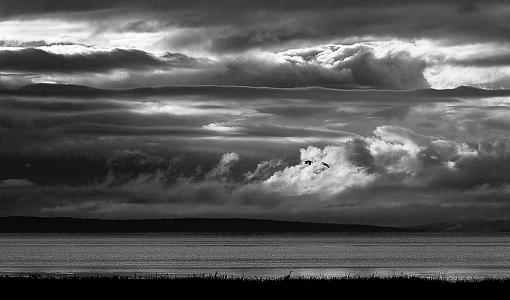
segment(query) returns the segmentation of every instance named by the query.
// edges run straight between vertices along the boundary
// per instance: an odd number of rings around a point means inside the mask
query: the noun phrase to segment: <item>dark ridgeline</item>
[[[230,233],[247,234],[270,233],[378,233],[411,232],[412,230],[398,228],[366,225],[319,223],[295,222],[255,219],[217,218],[150,219],[113,220],[93,219],[85,219],[61,217],[54,218],[32,217],[1,217],[0,222],[0,232],[5,233],[147,233],[151,232],[158,233]]]
[[[424,89],[398,90],[359,90],[328,88],[322,87],[284,88],[239,86],[207,85],[189,85],[127,88],[123,89],[105,89],[79,85],[65,84],[46,84],[42,83],[28,85],[17,88],[0,88],[0,95],[13,96],[31,96],[52,97],[56,96],[79,97],[133,96],[180,95],[187,95],[192,94],[216,97],[234,97],[239,96],[256,98],[261,97],[304,98],[317,97],[334,100],[341,96],[365,99],[369,96],[375,98],[402,95],[400,96],[423,98],[448,98],[463,97],[467,98],[474,97],[501,97],[510,96],[510,89],[501,89],[495,90],[483,89],[467,86],[462,86],[451,89],[434,89],[430,88]]]
[[[168,219],[88,219],[65,217],[34,217],[15,216],[11,217],[0,217],[0,233],[151,233],[234,233],[243,234],[288,233],[411,233],[510,233],[510,220],[469,220],[454,222],[428,224],[416,226],[400,227],[392,227],[368,225],[300,222],[257,219],[227,218],[190,218]]]
[[[450,232],[455,233],[510,233],[510,220],[460,220],[462,221],[457,221],[437,223],[406,227],[408,229],[415,230],[421,232],[441,232],[446,233]]]

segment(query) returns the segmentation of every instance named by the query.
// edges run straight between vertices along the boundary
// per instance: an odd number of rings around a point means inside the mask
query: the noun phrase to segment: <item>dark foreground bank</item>
[[[292,233],[386,233],[413,232],[417,230],[391,227],[351,224],[297,222],[255,219],[223,218],[193,218],[171,219],[118,219],[114,220],[98,219],[87,219],[60,217],[51,218],[37,217],[0,217],[0,233],[223,233],[246,234],[269,234]]]
[[[499,279],[465,280],[452,281],[439,278],[399,277],[379,278],[381,277],[329,278],[314,277],[247,278],[220,276],[163,277],[113,276],[76,276],[20,275],[18,276],[0,276],[0,290],[4,292],[14,292],[19,296],[50,296],[54,298],[87,298],[99,296],[120,296],[141,297],[145,299],[149,297],[166,298],[177,295],[214,297],[213,296],[244,298],[250,298],[250,296],[265,295],[300,298],[304,297],[312,299],[328,295],[338,295],[334,298],[342,298],[347,295],[359,297],[390,296],[394,298],[421,298],[426,296],[451,294],[452,295],[480,296],[484,297],[510,291],[510,278]]]

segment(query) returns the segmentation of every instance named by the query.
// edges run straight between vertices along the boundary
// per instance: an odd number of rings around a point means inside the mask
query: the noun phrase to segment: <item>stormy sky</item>
[[[390,225],[409,225],[469,219],[510,219],[510,4],[506,1],[337,0],[333,1],[284,0],[146,1],[4,0],[0,2],[0,215],[66,216],[112,218],[211,217],[241,217]]]

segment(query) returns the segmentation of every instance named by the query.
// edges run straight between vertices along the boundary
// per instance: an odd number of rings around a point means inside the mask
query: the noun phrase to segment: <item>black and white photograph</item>
[[[510,291],[510,0],[36,0],[0,0],[0,290],[24,294],[96,297],[100,288],[112,295],[142,295],[144,300],[156,297],[155,293],[235,297],[240,299],[258,294],[319,299],[325,291],[338,295],[414,297],[418,295]]]

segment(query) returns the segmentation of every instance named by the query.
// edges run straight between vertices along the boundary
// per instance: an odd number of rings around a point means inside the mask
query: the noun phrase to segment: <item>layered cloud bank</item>
[[[108,179],[94,186],[76,187],[38,187],[24,197],[43,197],[41,212],[52,215],[139,217],[156,216],[264,216],[318,220],[352,221],[400,225],[449,220],[459,213],[465,218],[504,217],[508,215],[510,190],[510,144],[503,142],[482,143],[475,149],[466,144],[424,136],[399,127],[383,126],[376,128],[372,136],[350,139],[333,146],[301,148],[299,160],[295,165],[287,165],[280,160],[261,161],[252,172],[237,168],[243,159],[237,153],[225,153],[211,170],[195,170],[188,176],[179,174],[182,157],[168,159],[138,152],[118,152],[108,162]],[[9,193],[18,194],[20,184],[12,184]],[[10,182],[6,182],[3,188],[7,189]],[[309,159],[313,163],[305,164]]]
[[[219,59],[215,61],[202,58],[194,58],[178,53],[166,53],[159,57],[143,51],[116,49],[109,51],[92,51],[63,54],[35,48],[24,48],[17,50],[0,50],[0,68],[8,72],[24,72],[37,73],[49,80],[59,82],[90,83],[95,86],[112,86],[163,85],[177,82],[185,85],[198,84],[292,87],[311,86],[342,87],[368,87],[393,89],[422,88],[429,87],[423,73],[427,65],[422,59],[410,56],[406,51],[389,51],[376,57],[377,46],[366,44],[352,44],[350,45],[327,45],[311,48],[293,49],[277,53],[255,53]]]
[[[230,216],[401,225],[475,218],[509,218],[510,63],[509,32],[510,7],[506,1],[401,1],[349,0],[327,1],[291,0],[146,1],[0,0],[0,215],[64,215],[113,218],[122,217]]]
[[[494,0],[477,3],[462,0],[440,1],[392,1],[383,4],[376,1],[329,1],[318,3],[314,1],[242,1],[224,0],[211,3],[204,1],[105,1],[82,4],[77,1],[39,1],[36,6],[23,1],[6,0],[0,3],[0,84],[4,86],[20,86],[25,84],[44,82],[69,83],[111,88],[168,85],[231,85],[289,87],[316,86],[343,88],[413,89],[426,87],[449,88],[465,85],[497,89],[510,87],[510,71],[506,21],[510,16],[509,6],[503,1]]]
[[[376,41],[335,44],[325,44],[304,48],[293,48],[278,52],[260,51],[235,54],[194,57],[176,52],[156,54],[141,50],[125,49],[98,50],[93,48],[58,46],[34,48],[4,47],[0,52],[0,66],[3,85],[9,87],[41,82],[83,84],[91,86],[109,88],[172,85],[228,85],[282,87],[297,87],[316,86],[340,88],[418,89],[432,86],[441,88],[468,85],[493,88],[506,87],[505,83],[509,75],[506,58],[510,53],[492,45],[446,47],[428,42],[411,43],[400,40],[380,40]],[[457,55],[461,53],[473,51],[471,56]]]
[[[111,92],[74,87],[38,86],[2,95],[0,133],[2,138],[0,199],[2,214],[65,215],[88,217],[166,217],[199,216],[264,217],[286,219],[401,225],[474,218],[507,218],[510,175],[507,113],[509,102],[506,94],[470,89],[443,91],[344,91],[321,89],[186,88],[148,89]]]

